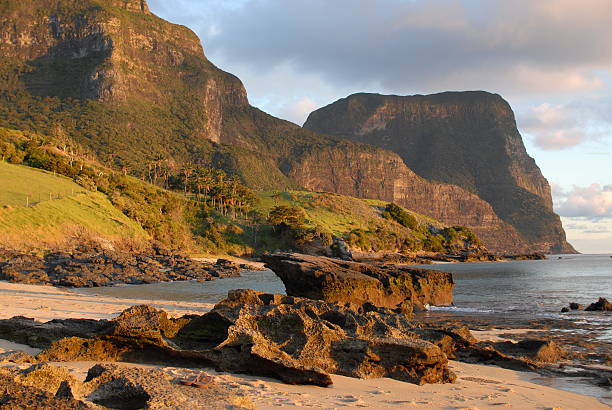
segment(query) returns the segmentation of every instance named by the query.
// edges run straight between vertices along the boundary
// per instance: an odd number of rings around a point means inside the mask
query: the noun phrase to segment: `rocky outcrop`
[[[447,366],[447,358],[457,350],[473,345],[475,341],[466,328],[426,325],[411,321],[407,315],[395,313],[388,309],[369,306],[343,305],[288,296],[267,294],[250,290],[230,291],[228,298],[216,305],[212,311],[202,316],[186,316],[176,319],[169,319],[165,312],[144,306],[130,308],[112,321],[92,321],[86,329],[71,321],[32,324],[21,319],[25,328],[11,333],[1,330],[15,324],[18,318],[0,322],[0,337],[23,342],[26,338],[13,336],[36,333],[48,336],[46,349],[35,358],[40,361],[122,361],[197,366],[212,366],[225,371],[244,372],[278,378],[288,383],[326,386],[332,383],[329,373],[362,378],[389,377],[417,384],[449,382],[456,378]]]
[[[246,266],[240,266],[226,260],[221,259],[215,263],[201,262],[182,255],[159,248],[154,248],[146,252],[138,254],[89,249],[72,252],[59,252],[47,254],[44,258],[34,255],[0,249],[0,279],[18,283],[39,284],[68,287],[97,287],[118,284],[140,284],[164,281],[181,281],[188,280],[209,281],[221,277],[232,277],[239,276],[241,271],[250,268]]]
[[[261,256],[266,265],[281,278],[289,295],[332,302],[349,303],[360,305],[368,304],[380,307],[398,309],[405,313],[412,313],[414,307],[422,309],[427,305],[451,305],[453,300],[452,294],[454,283],[450,273],[422,269],[351,262],[323,257],[298,254],[274,254]]]
[[[84,381],[79,381],[64,367],[42,363],[23,370],[0,370],[0,406],[9,409],[85,409],[111,408],[116,409],[177,409],[194,408],[219,409],[234,409],[253,408],[248,399],[239,399],[223,387],[212,384],[205,389],[195,389],[181,386],[176,379],[169,374],[159,369],[126,367],[113,364],[98,364],[90,368]]]
[[[612,311],[612,303],[610,302],[606,299],[602,297],[598,301],[591,304],[584,310],[586,311]]]
[[[308,129],[378,146],[397,153],[411,169],[424,178],[454,184],[476,194],[490,204],[501,219],[515,227],[527,241],[531,252],[575,252],[567,242],[559,218],[553,213],[550,187],[532,158],[528,156],[517,128],[511,107],[500,96],[483,92],[448,93],[423,96],[386,96],[374,94],[355,94],[312,113],[304,126]]]

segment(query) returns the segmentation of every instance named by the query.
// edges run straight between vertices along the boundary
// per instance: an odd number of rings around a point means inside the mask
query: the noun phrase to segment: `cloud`
[[[375,2],[367,0],[207,0],[179,0],[175,1],[149,0],[151,9],[161,16],[194,28],[202,38],[209,58],[223,68],[236,74],[245,81],[250,95],[269,104],[264,107],[278,115],[297,100],[307,97],[318,105],[327,104],[352,92],[367,91],[400,94],[427,93],[448,90],[484,89],[501,93],[506,97],[606,90],[609,86],[606,79],[612,69],[612,48],[608,45],[612,34],[612,8],[607,0],[513,0],[379,0]],[[553,133],[540,140],[543,147],[570,146],[580,137],[573,133]],[[256,78],[280,70],[288,75],[268,84],[269,88],[262,93],[255,91]],[[306,86],[300,86],[306,74],[330,90],[316,98]]]
[[[612,120],[607,109],[612,107],[610,99],[598,99],[585,102],[566,104],[557,104],[545,103],[529,108],[527,112],[519,113],[519,127],[527,133],[532,139],[534,144],[538,147],[545,150],[554,150],[570,148],[587,141],[597,141],[612,136]]]
[[[574,186],[570,191],[564,192],[556,191],[556,212],[563,217],[576,218],[583,218],[589,220],[603,220],[608,218],[612,218],[612,185],[601,186],[600,184],[592,184],[587,187],[582,187]]]
[[[285,107],[281,110],[279,115],[283,118],[296,123],[300,125],[303,123],[303,119],[305,118],[313,111],[318,107],[310,98],[306,97],[299,100]]]

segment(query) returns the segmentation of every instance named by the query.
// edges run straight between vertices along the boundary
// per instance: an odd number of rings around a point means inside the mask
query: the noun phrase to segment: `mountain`
[[[222,169],[241,178],[248,186],[261,190],[303,188],[394,202],[452,225],[465,225],[472,228],[490,250],[502,253],[515,253],[542,249],[499,216],[489,202],[482,199],[477,192],[445,181],[433,182],[412,171],[398,154],[375,146],[317,133],[271,116],[250,105],[243,85],[238,78],[217,68],[206,57],[198,36],[185,27],[172,24],[152,14],[144,0],[3,0],[0,4],[0,126],[47,135],[60,140],[68,138],[87,148],[96,159],[132,175],[153,181],[157,179],[157,170],[163,167],[166,177],[179,175],[183,168],[198,165]]]
[[[377,146],[397,153],[409,167],[421,177],[459,186],[485,200],[503,221],[513,226],[529,244],[531,248],[543,252],[576,252],[567,242],[559,217],[554,213],[550,186],[533,159],[527,153],[510,106],[500,95],[484,92],[447,92],[433,95],[389,96],[374,94],[355,94],[311,113],[304,127],[315,131]]]

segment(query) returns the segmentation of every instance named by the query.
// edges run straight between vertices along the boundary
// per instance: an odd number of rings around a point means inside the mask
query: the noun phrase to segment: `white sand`
[[[135,305],[147,304],[164,310],[172,316],[181,316],[187,314],[201,314],[210,310],[213,305],[206,303],[137,300],[81,294],[67,290],[48,286],[40,286],[8,283],[0,281],[0,319],[5,319],[17,316],[23,316],[42,321],[48,321],[54,319],[76,318],[93,319],[111,319],[124,310]]]
[[[259,409],[275,408],[310,407],[324,409],[347,408],[369,408],[382,409],[405,408],[430,409],[498,409],[503,408],[526,409],[611,409],[594,398],[546,387],[532,382],[539,375],[513,371],[491,366],[475,365],[452,361],[451,366],[458,376],[458,382],[454,384],[418,386],[390,379],[377,379],[363,380],[333,375],[334,386],[327,388],[286,385],[278,381],[254,376],[218,373],[206,368],[207,373],[215,375],[216,382],[225,386],[239,394],[249,396]],[[166,310],[173,315],[205,312],[211,308],[209,304],[157,301],[139,301],[82,295],[55,288],[0,282],[0,318],[22,315],[44,321],[56,318],[111,318],[124,309],[135,304],[147,303]],[[79,377],[84,377],[86,370],[95,363],[58,363],[68,367]],[[11,350],[25,350],[32,354],[38,353],[35,349],[0,340],[0,352]],[[200,371],[167,367],[162,369],[178,377],[186,377]],[[494,335],[478,334],[481,339]],[[509,333],[502,330],[497,333]]]

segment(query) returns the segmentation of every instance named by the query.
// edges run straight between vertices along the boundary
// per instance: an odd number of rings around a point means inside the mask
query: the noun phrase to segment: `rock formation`
[[[0,279],[18,283],[39,284],[68,287],[97,287],[118,284],[140,284],[164,281],[181,281],[188,280],[209,281],[221,277],[239,277],[241,270],[252,269],[244,264],[240,266],[229,261],[220,259],[215,263],[201,262],[194,260],[187,256],[159,248],[153,248],[139,253],[132,253],[93,249],[83,249],[71,253],[61,252],[47,254],[44,258],[34,255],[0,249]]]
[[[450,273],[422,269],[351,262],[324,257],[296,254],[274,254],[261,257],[267,267],[274,271],[282,280],[289,295],[339,303],[350,303],[358,305],[369,304],[380,307],[396,308],[405,313],[412,313],[414,307],[421,309],[426,305],[452,305],[454,282]]]
[[[164,312],[145,306],[130,308],[112,321],[54,321],[42,324],[22,318],[0,321],[0,337],[47,348],[35,358],[40,361],[122,361],[197,366],[212,366],[225,371],[244,372],[278,378],[288,383],[326,385],[331,384],[330,373],[362,378],[389,377],[418,384],[454,381],[455,375],[447,368],[447,357],[474,344],[475,340],[466,328],[426,325],[411,321],[407,315],[395,313],[388,309],[369,306],[343,305],[288,296],[268,294],[247,290],[231,291],[227,299],[216,305],[212,311],[201,316],[187,316],[170,320]]]
[[[406,164],[420,176],[428,179],[457,185],[487,201],[502,220],[516,228],[529,245],[529,250],[543,252],[575,252],[567,242],[559,217],[553,212],[550,186],[533,159],[528,156],[509,104],[498,95],[484,92],[448,92],[434,95],[401,97],[372,94],[355,94],[312,113],[304,126],[308,129],[378,146],[399,154]]]

